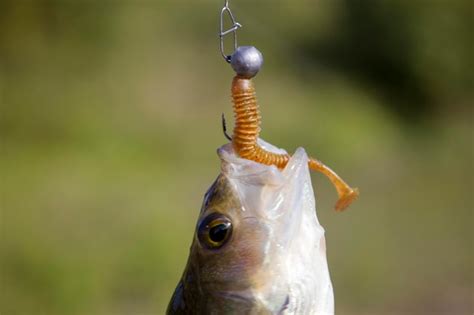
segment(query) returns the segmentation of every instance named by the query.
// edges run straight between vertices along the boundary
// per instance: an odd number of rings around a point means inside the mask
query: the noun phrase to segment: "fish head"
[[[317,219],[315,211],[315,202],[307,164],[308,159],[303,149],[298,149],[286,167],[282,170],[237,157],[229,144],[220,148],[218,152],[222,162],[222,171],[205,196],[196,227],[186,269],[170,304],[169,313],[178,314],[180,310],[193,309],[198,314],[230,314],[234,313],[261,314],[303,314],[315,311],[325,315],[332,314],[333,304],[332,287],[327,266],[324,232]],[[261,145],[275,152],[283,153],[263,141]]]

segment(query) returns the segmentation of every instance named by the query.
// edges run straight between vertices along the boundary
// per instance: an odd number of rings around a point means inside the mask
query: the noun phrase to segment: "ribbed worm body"
[[[289,159],[289,155],[282,155],[269,152],[263,149],[256,143],[259,136],[260,130],[261,117],[256,99],[255,91],[251,79],[246,79],[236,76],[234,79],[232,87],[232,94],[234,105],[235,125],[232,140],[234,148],[240,157],[252,160],[267,165],[275,165],[280,168],[284,168]]]
[[[291,157],[286,154],[278,154],[271,152],[265,150],[258,145],[257,141],[260,131],[261,118],[256,98],[255,88],[251,79],[245,78],[238,75],[234,77],[232,85],[232,95],[234,106],[235,123],[232,140],[234,149],[240,157],[268,165],[274,165],[280,168],[284,168]],[[333,171],[322,163],[314,158],[310,158],[308,164],[310,169],[321,172],[329,178],[334,185],[339,195],[339,199],[335,208],[338,211],[342,211],[353,201],[358,197],[358,190],[350,187]]]

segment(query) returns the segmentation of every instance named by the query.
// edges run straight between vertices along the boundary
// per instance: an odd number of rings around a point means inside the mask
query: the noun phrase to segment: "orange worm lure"
[[[235,119],[235,126],[231,140],[235,151],[240,157],[268,165],[274,165],[280,168],[285,168],[291,156],[287,154],[279,154],[268,151],[259,146],[257,141],[259,137],[261,118],[259,111],[252,79],[259,71],[263,63],[263,57],[259,50],[252,46],[238,46],[237,41],[236,32],[242,25],[236,21],[228,6],[228,1],[226,1],[225,6],[221,12],[220,27],[220,51],[226,62],[230,63],[237,75],[233,78],[232,89],[233,107]],[[335,206],[335,211],[341,211],[346,208],[358,197],[359,193],[357,188],[352,188],[341,179],[335,172],[318,160],[310,157],[308,163],[310,169],[320,172],[327,176],[335,187],[337,191],[339,198]],[[233,33],[234,52],[230,55],[226,55],[224,51],[224,36]],[[223,20],[225,14],[229,15],[232,25],[230,29],[224,31],[224,24]],[[224,134],[225,132],[225,122],[223,119]]]
[[[268,165],[274,165],[280,168],[284,168],[290,159],[290,155],[286,154],[279,154],[267,151],[259,146],[257,142],[260,131],[261,118],[256,98],[255,89],[251,77],[244,75],[238,73],[233,79],[231,92],[234,106],[233,107],[235,118],[235,126],[233,132],[232,140],[233,148],[240,157]],[[359,193],[357,188],[353,189],[347,184],[332,170],[317,159],[310,158],[308,162],[309,168],[322,173],[329,178],[329,179],[336,188],[339,198],[335,206],[335,211],[341,211],[348,207],[358,196]]]

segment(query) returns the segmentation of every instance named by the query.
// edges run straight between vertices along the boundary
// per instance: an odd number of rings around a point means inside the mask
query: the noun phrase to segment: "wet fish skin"
[[[262,305],[251,296],[244,293],[251,288],[250,284],[254,282],[252,274],[262,263],[264,259],[262,251],[256,249],[254,245],[262,238],[267,237],[267,228],[251,216],[242,216],[242,206],[226,177],[221,174],[206,193],[199,218],[204,218],[211,214],[216,212],[224,214],[231,219],[233,227],[232,239],[219,250],[210,250],[201,245],[197,237],[194,237],[187,265],[168,307],[167,314],[271,314],[263,309]],[[249,244],[248,240],[241,240],[252,234],[253,243]]]

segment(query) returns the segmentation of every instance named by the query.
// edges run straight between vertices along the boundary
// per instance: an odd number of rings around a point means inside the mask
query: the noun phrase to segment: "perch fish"
[[[241,158],[235,153],[232,144],[226,144],[218,150],[222,165],[220,174],[205,196],[197,224],[186,268],[168,307],[167,314],[307,314],[330,315],[334,314],[333,290],[327,265],[324,229],[319,223],[316,215],[315,202],[308,165],[309,158],[303,148],[299,148],[283,169]],[[286,154],[286,152],[258,139],[259,145],[266,150],[278,154]]]

